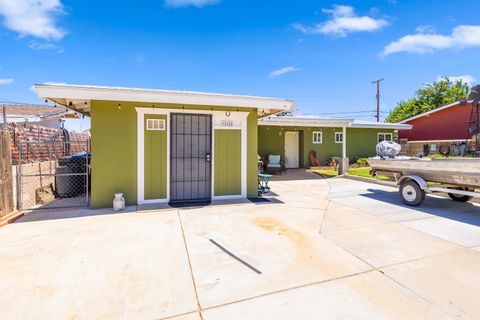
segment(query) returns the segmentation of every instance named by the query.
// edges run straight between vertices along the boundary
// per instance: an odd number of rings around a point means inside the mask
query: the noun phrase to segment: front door
[[[298,168],[299,166],[299,132],[297,131],[289,131],[285,132],[285,164],[286,168]]]
[[[177,203],[204,202],[211,200],[211,153],[212,145],[211,136],[212,120],[211,115],[187,114],[171,114],[171,155],[170,178],[170,202],[174,204]]]

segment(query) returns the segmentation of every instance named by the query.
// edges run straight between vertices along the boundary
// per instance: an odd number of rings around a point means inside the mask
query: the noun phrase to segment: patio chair
[[[282,172],[286,170],[285,167],[285,162],[280,155],[268,155],[265,160],[265,165],[264,163],[265,171],[265,172],[270,173],[278,173],[282,174]]]
[[[318,167],[320,166],[320,162],[317,156],[317,155],[316,151],[313,150],[309,152],[309,165],[312,167]]]

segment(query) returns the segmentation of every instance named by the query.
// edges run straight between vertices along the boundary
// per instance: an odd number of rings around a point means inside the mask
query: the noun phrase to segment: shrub
[[[356,164],[358,164],[360,166],[368,166],[367,158],[363,157],[359,157],[358,159],[357,157]]]

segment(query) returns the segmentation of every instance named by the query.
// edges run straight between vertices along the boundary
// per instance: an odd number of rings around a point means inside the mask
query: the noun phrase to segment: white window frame
[[[323,142],[323,132],[321,131],[316,131],[312,132],[312,143],[315,144],[322,144]],[[320,139],[319,141],[316,141],[315,136],[316,138],[316,136],[318,137],[319,135]]]
[[[153,118],[148,118],[146,122],[146,130],[149,131],[165,131],[165,119]]]
[[[384,140],[381,140],[384,141],[393,141],[393,133],[377,133],[377,143],[378,143],[382,142],[380,141],[380,136],[382,135],[384,136]],[[390,140],[387,140],[386,137],[388,135],[390,136]]]
[[[344,143],[343,142],[343,132],[335,132],[335,143],[340,144]],[[341,136],[341,140],[336,139],[338,138],[336,137]]]

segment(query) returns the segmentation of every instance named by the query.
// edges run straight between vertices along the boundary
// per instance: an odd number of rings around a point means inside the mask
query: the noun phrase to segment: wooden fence
[[[1,178],[0,185],[0,218],[5,216],[9,214],[14,211],[13,196],[13,184],[12,163],[11,154],[10,135],[7,130],[0,130],[0,174]]]

